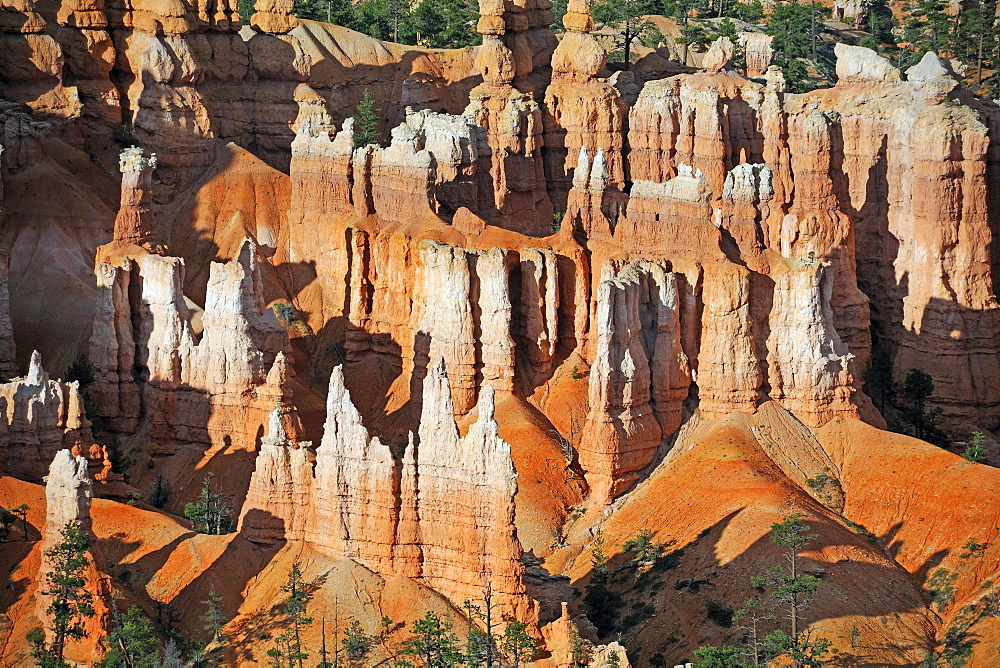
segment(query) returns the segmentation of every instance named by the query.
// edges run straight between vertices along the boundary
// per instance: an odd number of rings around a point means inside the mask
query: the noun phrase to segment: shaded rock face
[[[207,288],[200,341],[195,341],[189,310],[182,294],[184,262],[179,258],[147,254],[121,258],[117,265],[99,264],[98,314],[108,314],[104,325],[95,328],[90,357],[95,369],[95,379],[90,389],[97,415],[108,421],[113,431],[127,433],[135,430],[141,420],[148,420],[153,455],[171,455],[183,444],[197,443],[204,447],[225,444],[230,447],[253,448],[258,430],[276,400],[282,399],[288,334],[264,303],[255,243],[246,239],[234,261],[212,264]]]
[[[112,243],[102,248],[102,254],[109,254],[125,250],[136,245],[149,252],[165,252],[165,248],[158,243],[156,224],[151,207],[153,198],[152,175],[157,163],[156,155],[145,156],[141,148],[131,147],[122,151],[119,164],[122,175],[121,201],[116,221]]]
[[[315,466],[310,461],[310,444],[289,441],[282,425],[280,405],[271,415],[240,522],[240,532],[252,541],[269,544],[285,539],[302,539],[335,556],[351,558],[382,575],[401,575],[421,580],[456,603],[479,596],[489,584],[503,610],[531,620],[534,608],[524,592],[521,550],[514,525],[514,499],[517,479],[508,444],[498,436],[492,387],[486,385],[478,403],[478,418],[461,438],[453,415],[452,392],[443,359],[438,357],[424,378],[420,427],[400,453],[369,434],[346,388],[341,367],[335,367],[330,380],[323,440],[315,450]]]
[[[947,114],[943,91],[951,90],[945,67],[934,68],[934,56],[906,82],[885,60],[862,48],[840,46],[840,82],[834,90],[786,97],[769,85],[761,85],[724,74],[699,74],[648,83],[629,113],[630,172],[634,182],[628,217],[649,221],[655,189],[643,182],[667,184],[684,163],[702,172],[711,198],[722,195],[723,228],[737,240],[739,252],[746,258],[748,231],[767,249],[798,260],[830,262],[833,285],[830,300],[835,330],[854,358],[855,378],[867,367],[871,330],[893,351],[897,378],[901,379],[910,367],[925,368],[935,377],[936,401],[951,421],[984,420],[981,424],[995,424],[996,388],[989,382],[970,381],[980,375],[963,361],[975,359],[977,369],[993,369],[996,352],[973,331],[992,330],[996,312],[989,261],[973,238],[991,238],[986,168],[991,163],[991,115],[962,106],[955,116]],[[772,173],[767,206],[755,205],[754,227],[739,232],[724,226],[734,213],[725,200],[726,179],[741,164],[766,164]],[[935,276],[965,286],[945,297]],[[655,235],[639,234],[635,250],[656,244]],[[615,236],[631,246],[627,227],[619,226]],[[857,102],[860,91],[879,104],[863,107]],[[934,359],[963,360],[947,369]],[[954,250],[945,251],[944,236],[955,241]],[[958,206],[951,192],[961,192],[964,205]],[[933,324],[962,321],[962,327]],[[945,222],[940,225],[924,225],[932,218]],[[749,208],[737,218],[749,221]],[[938,258],[954,258],[945,266]]]
[[[77,382],[67,383],[51,379],[42,366],[41,357],[36,350],[32,356],[27,375],[0,384],[0,469],[8,475],[35,482],[41,482],[46,471],[46,467],[60,451],[71,448],[88,456],[94,443]],[[99,448],[94,454],[95,459],[102,458],[104,453]]]
[[[46,507],[46,523],[44,537],[45,543],[50,546],[60,542],[62,529],[71,522],[78,523],[82,531],[89,532],[91,523],[90,510],[92,495],[92,482],[88,476],[87,460],[79,456],[74,457],[68,449],[62,449],[55,454],[49,467],[45,483]]]

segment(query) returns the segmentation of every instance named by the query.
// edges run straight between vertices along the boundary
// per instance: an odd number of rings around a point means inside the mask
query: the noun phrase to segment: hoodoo
[[[920,9],[838,0],[831,12],[819,5],[728,3],[672,17],[622,15],[612,0],[570,0],[558,18],[550,0],[385,2],[0,0],[0,562],[0,665],[125,665],[578,666],[861,665],[992,666],[1000,643],[996,574],[1000,563],[1000,316],[995,235],[1000,228],[1000,59],[996,1]]]

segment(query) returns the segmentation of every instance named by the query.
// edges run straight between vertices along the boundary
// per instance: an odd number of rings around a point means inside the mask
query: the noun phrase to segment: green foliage
[[[38,668],[69,668],[69,664],[62,659],[55,656],[46,645],[44,629],[40,627],[35,627],[26,634],[26,639],[29,646],[29,653],[35,664]]]
[[[651,25],[641,17],[646,15],[658,13],[658,8],[655,0],[597,0],[592,7],[592,14],[595,20],[617,31],[616,43],[621,50],[623,63],[627,66],[630,61],[631,46],[633,41],[644,33]]]
[[[988,543],[980,543],[974,538],[970,537],[962,547],[963,551],[959,556],[964,559],[973,558],[978,558],[982,557],[985,550],[988,546]]]
[[[818,492],[822,492],[826,489],[827,485],[834,481],[827,473],[821,473],[814,477],[806,480],[807,486],[811,489]]]
[[[130,459],[123,452],[121,446],[121,442],[119,438],[114,438],[111,443],[107,448],[108,452],[108,456],[113,473],[125,474],[131,463]],[[126,474],[125,482],[129,482]]]
[[[62,666],[65,644],[69,640],[79,640],[86,636],[82,621],[93,616],[92,595],[86,590],[87,584],[85,572],[90,563],[88,555],[89,540],[77,522],[70,522],[61,529],[61,541],[44,553],[53,569],[46,577],[43,594],[53,598],[46,610],[48,628],[54,638],[51,646],[46,646],[43,631],[40,642],[34,642],[29,638],[32,648],[32,654],[42,666]],[[33,638],[38,641],[36,633]]]
[[[212,493],[210,485],[210,478],[206,477],[198,501],[186,504],[184,514],[185,518],[192,522],[195,531],[212,535],[221,535],[230,533],[235,530],[232,521],[233,508],[224,503],[221,493]]]
[[[962,457],[967,460],[974,463],[983,463],[986,459],[985,436],[982,432],[976,431],[972,433],[972,443],[966,447],[965,451],[962,453]]]
[[[927,587],[931,600],[937,607],[939,611],[945,609],[951,602],[955,592],[954,584],[957,578],[957,574],[951,572],[944,568],[937,568],[927,582]]]
[[[240,16],[241,23],[244,25],[250,25],[251,18],[254,12],[254,8],[255,0],[238,0],[238,12]]]
[[[500,639],[499,647],[502,655],[511,668],[519,668],[523,663],[531,660],[537,652],[537,646],[535,641],[527,632],[527,624],[517,621],[510,621]]]
[[[598,529],[594,542],[594,547],[591,558],[592,562],[591,580],[585,588],[584,604],[586,608],[588,617],[602,635],[613,630],[616,617],[621,604],[621,598],[619,594],[611,590],[609,586],[610,575],[608,568],[603,533]]]
[[[224,598],[217,593],[213,584],[206,599],[200,602],[206,607],[206,612],[200,617],[204,624],[203,629],[210,632],[212,641],[219,642],[223,639],[222,629],[227,621],[223,605]]]
[[[288,595],[283,605],[288,619],[288,625],[285,630],[275,641],[275,645],[266,652],[272,660],[271,665],[276,667],[297,665],[301,667],[310,654],[305,649],[301,636],[302,628],[314,621],[307,614],[307,607],[311,596],[305,583],[299,562],[294,561],[281,591]]]
[[[893,30],[897,27],[897,22],[892,11],[886,0],[875,0],[869,8],[864,28],[879,45],[886,44],[895,46],[896,40]],[[876,47],[877,51],[882,49]]]
[[[0,542],[5,542],[9,536],[12,529],[18,518],[16,514],[5,508],[0,507]]]
[[[731,63],[732,67],[739,71],[744,71],[746,67],[744,48],[740,45],[738,32],[736,26],[729,17],[723,19],[716,24],[716,31],[712,36],[713,41],[721,37],[728,37],[734,46],[734,54]]]
[[[122,123],[113,127],[112,132],[112,139],[119,147],[124,148],[137,145],[139,143],[137,138],[134,133],[134,126],[130,123]]]
[[[664,545],[653,542],[652,538],[654,534],[647,528],[642,528],[637,535],[630,539],[624,544],[623,549],[634,553],[636,562],[643,566],[653,565],[664,549]]]
[[[354,142],[356,148],[374,144],[377,145],[381,136],[379,129],[379,110],[375,105],[375,101],[369,89],[365,88],[361,102],[357,105],[357,113],[354,117]]]
[[[940,407],[928,411],[927,404],[934,391],[934,384],[931,375],[920,369],[912,368],[908,373],[903,385],[903,404],[901,414],[904,420],[912,426],[916,437],[938,445],[943,445],[947,440],[945,435],[937,426],[937,421],[941,411]]]
[[[694,664],[695,668],[731,668],[744,665],[741,653],[739,649],[734,647],[726,647],[704,646],[694,651]]]
[[[146,498],[150,505],[156,508],[162,508],[168,503],[172,488],[171,484],[161,472],[158,472],[147,491]]]
[[[734,617],[734,612],[731,607],[721,602],[711,599],[706,602],[706,617],[722,628],[728,628],[733,625]]]
[[[581,637],[575,623],[573,623],[570,632],[570,648],[571,658],[574,664],[578,666],[588,666],[593,653],[593,646],[589,641]]]
[[[93,365],[85,354],[81,353],[68,367],[65,374],[65,382],[79,382],[79,387],[82,392],[95,380],[95,371]]]
[[[761,21],[764,15],[763,6],[761,0],[753,0],[750,2],[734,2],[729,5],[730,8],[725,15],[749,23],[755,24]]]
[[[345,636],[341,641],[344,656],[351,668],[362,666],[372,652],[375,642],[375,638],[366,634],[359,621],[353,620],[345,632]]]
[[[814,1],[807,3],[800,3],[794,0],[777,3],[767,19],[766,33],[773,36],[772,46],[775,50],[775,64],[781,67],[786,81],[793,92],[806,92],[809,88],[806,65],[800,59],[811,58],[815,65],[819,66],[817,42],[823,19],[829,16],[829,9]]]
[[[408,30],[413,32],[415,41],[421,45],[437,48],[459,48],[481,44],[481,35],[474,29],[478,18],[478,9],[474,6],[470,7],[462,0],[422,0],[414,9],[409,18]]]
[[[290,325],[298,320],[298,313],[295,307],[291,303],[285,302],[277,302],[272,305],[272,309],[276,317],[286,326]]]
[[[443,621],[434,611],[428,611],[421,619],[414,621],[411,630],[412,636],[405,641],[403,653],[423,661],[424,666],[436,668],[451,668],[463,662],[463,655],[459,648],[457,635],[452,631],[453,625],[449,622]]]
[[[765,641],[765,628],[776,620],[776,616],[765,610],[764,602],[758,598],[751,598],[745,602],[743,607],[735,613],[733,619],[738,629],[744,633],[744,641],[745,647],[741,649],[741,656],[745,658],[747,662],[755,666],[765,665],[777,655],[778,651]]]
[[[972,624],[972,620],[963,618],[956,621],[946,629],[941,657],[949,668],[963,668],[972,654],[974,646],[977,641],[974,635],[968,632]]]
[[[877,544],[878,540],[877,536],[872,532],[862,525],[845,518],[844,523],[846,526],[859,535],[865,537],[871,544]]]
[[[567,12],[568,4],[568,0],[553,0],[552,6],[552,10],[554,18],[554,22],[551,24],[551,28],[555,31],[564,31],[562,24],[563,18]]]
[[[295,0],[292,13],[299,18],[324,22],[349,27],[353,26],[355,18],[353,4],[348,0]]]
[[[160,656],[162,647],[153,623],[139,606],[133,605],[117,621],[116,627],[107,639],[108,651],[102,661],[97,664],[98,668],[161,668]]]
[[[17,506],[6,510],[8,512],[12,514],[17,518],[21,520],[23,538],[24,542],[29,540],[28,525],[27,518],[30,508],[28,504],[21,504]]]

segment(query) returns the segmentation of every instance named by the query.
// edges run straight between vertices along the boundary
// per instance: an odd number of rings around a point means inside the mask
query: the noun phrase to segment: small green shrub
[[[711,599],[706,602],[706,617],[718,625],[724,628],[729,628],[733,625],[734,610],[724,603]]]

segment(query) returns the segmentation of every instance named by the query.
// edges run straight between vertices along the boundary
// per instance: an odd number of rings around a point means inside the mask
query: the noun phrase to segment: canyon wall
[[[585,1],[569,4],[563,40],[554,40],[548,0],[481,5],[482,47],[452,56],[387,44],[291,16],[291,2],[261,0],[248,28],[240,26],[232,4],[95,7],[67,1],[51,17],[30,3],[0,12],[2,95],[31,109],[42,123],[4,110],[5,188],[41,164],[52,145],[91,147],[97,134],[140,145],[118,154],[121,186],[117,218],[92,205],[110,243],[77,243],[94,257],[94,318],[87,348],[95,377],[87,392],[98,432],[133,438],[159,463],[187,451],[256,455],[239,521],[241,536],[259,545],[301,540],[328,556],[351,559],[377,574],[417,579],[459,604],[490,583],[506,611],[536,622],[539,616],[524,584],[524,490],[542,476],[514,453],[569,443],[546,467],[566,482],[582,471],[595,509],[629,492],[664,458],[687,419],[715,420],[774,401],[807,431],[845,417],[885,425],[861,387],[876,344],[886,350],[897,382],[913,367],[928,370],[936,387],[931,401],[951,427],[1000,426],[1000,354],[992,253],[1000,181],[1000,111],[957,88],[949,65],[931,53],[904,75],[872,51],[838,44],[838,86],[801,95],[787,93],[766,39],[746,40],[749,68],[763,80],[743,78],[729,64],[735,45],[720,38],[704,56],[705,71],[646,82],[634,97],[608,73]],[[287,173],[288,211],[260,238],[243,240],[233,258],[194,266],[163,243],[192,233],[177,216],[171,230],[159,230],[154,216],[206,177],[229,169],[221,145],[230,139]],[[27,377],[0,385],[0,468],[36,482],[54,456],[83,488],[79,462],[59,452],[70,447],[108,477],[107,451],[94,444],[78,385],[50,380],[34,358]],[[351,108],[370,85],[393,122],[383,141],[359,147]],[[0,287],[0,373],[15,373],[7,294]],[[305,407],[325,394],[325,423],[306,440]],[[561,545],[567,507],[535,525]],[[296,318],[278,322],[264,294],[290,300]],[[185,272],[203,272],[207,285],[197,301],[185,293]],[[197,467],[176,456],[186,476]]]

